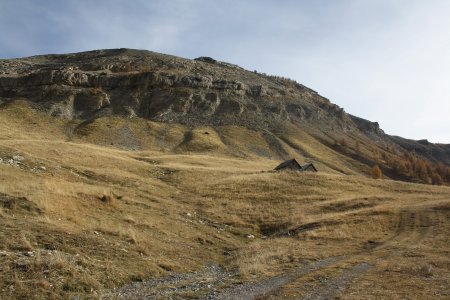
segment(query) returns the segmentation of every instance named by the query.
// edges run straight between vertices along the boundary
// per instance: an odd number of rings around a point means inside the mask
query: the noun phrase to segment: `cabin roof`
[[[300,169],[302,168],[300,164],[295,160],[297,159],[291,159],[283,162],[276,167],[275,170],[283,169],[290,166],[294,166],[299,168]]]
[[[313,164],[314,163],[308,163],[301,165],[299,164],[297,160],[293,158],[294,159],[287,160],[279,164],[274,170],[280,170],[288,168],[293,169],[297,169],[301,171],[302,171],[309,169],[313,169],[316,173],[317,171],[317,170]]]
[[[317,172],[317,170],[314,165],[313,163],[307,163],[303,165],[301,165],[302,170],[305,170],[309,168],[315,169],[313,170]]]

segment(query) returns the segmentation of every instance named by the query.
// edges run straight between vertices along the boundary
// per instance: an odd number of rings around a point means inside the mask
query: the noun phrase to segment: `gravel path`
[[[225,290],[219,294],[209,295],[207,299],[227,300],[238,299],[253,299],[267,295],[275,292],[287,283],[300,276],[302,276],[327,266],[338,261],[338,258],[329,258],[304,264],[289,273],[252,283],[247,283],[231,287]]]
[[[206,266],[203,271],[181,274],[176,273],[160,278],[138,282],[132,282],[116,290],[106,291],[101,295],[100,299],[106,300],[113,299],[185,299],[187,295],[192,295],[194,294],[199,296],[207,294],[219,287],[232,281],[233,278],[237,276],[238,271],[226,271],[216,264],[211,264]]]
[[[174,274],[164,277],[147,281],[130,283],[117,290],[107,291],[102,295],[101,299],[180,299],[192,298],[212,300],[255,299],[272,296],[276,297],[276,293],[287,284],[303,276],[328,267],[336,263],[347,260],[350,256],[340,256],[304,263],[293,270],[284,274],[256,282],[240,283],[238,270],[232,271],[227,271],[218,266],[213,264],[206,266],[204,270],[185,274]],[[332,277],[320,277],[317,284],[311,287],[305,287],[307,291],[303,298],[308,300],[325,299],[331,299],[343,292],[361,275],[371,269],[376,262],[375,258],[382,259],[400,246],[407,247],[415,247],[426,238],[435,224],[431,221],[434,213],[429,210],[401,211],[397,233],[391,238],[383,242],[376,243],[358,253],[353,253],[352,258],[362,254],[360,262],[338,273],[333,273]]]
[[[116,290],[105,291],[100,298],[104,300],[121,299],[184,299],[189,295],[190,297],[213,300],[252,299],[274,293],[284,285],[298,277],[308,274],[317,270],[328,266],[340,260],[342,258],[326,258],[326,259],[305,263],[288,273],[260,281],[240,284],[236,284],[239,279],[237,270],[233,271],[226,271],[220,267],[213,264],[209,265],[202,271],[183,274],[179,274],[175,273],[168,276],[146,281],[130,283]]]
[[[369,270],[372,266],[366,263],[361,263],[349,268],[344,270],[343,272],[332,278],[326,278],[326,277],[319,279],[320,284],[302,298],[304,300],[312,300],[333,299],[338,294],[344,291],[352,282],[356,277]]]

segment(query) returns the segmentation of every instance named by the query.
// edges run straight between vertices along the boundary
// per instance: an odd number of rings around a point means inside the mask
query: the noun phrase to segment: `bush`
[[[375,165],[372,169],[372,175],[374,179],[382,179],[382,176],[383,178],[382,172],[379,166],[377,165]]]

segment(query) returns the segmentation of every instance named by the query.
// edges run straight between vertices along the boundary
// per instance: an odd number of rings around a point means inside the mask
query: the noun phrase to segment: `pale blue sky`
[[[387,133],[415,139],[427,138],[432,141],[450,143],[450,0],[313,0],[309,1],[277,0],[218,1],[212,0],[148,0],[65,0],[0,0],[0,58],[28,56],[38,54],[74,52],[104,48],[139,48],[191,58],[206,56],[240,65],[245,68],[292,78],[310,87],[351,113],[378,122]]]

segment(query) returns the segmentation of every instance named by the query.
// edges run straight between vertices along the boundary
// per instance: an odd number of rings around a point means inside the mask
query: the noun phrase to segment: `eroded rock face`
[[[449,146],[408,140],[385,135],[377,123],[349,115],[341,108],[312,90],[292,80],[248,71],[237,66],[205,57],[192,60],[146,51],[126,49],[112,49],[60,55],[47,55],[18,59],[0,60],[0,104],[16,100],[27,100],[40,110],[61,118],[88,120],[101,116],[112,115],[147,118],[154,121],[180,123],[191,126],[204,125],[237,125],[263,132],[264,138],[274,145],[280,144],[275,136],[284,132],[291,126],[299,127],[328,145],[342,137],[349,139],[362,138],[383,146],[395,144],[401,149],[418,153],[432,161],[449,162]],[[286,153],[282,153],[282,147],[278,147],[282,158]]]
[[[358,127],[360,130],[367,134],[372,135],[381,135],[385,133],[380,129],[378,122],[371,122],[367,120],[351,115],[350,116],[353,121]]]
[[[100,112],[128,116],[138,116],[158,121],[182,123],[192,125],[206,124],[213,125],[233,124],[259,128],[263,127],[280,126],[285,122],[298,124],[320,122],[320,126],[328,126],[332,128],[356,128],[346,113],[340,108],[306,87],[291,80],[250,72],[231,64],[219,62],[207,57],[191,60],[145,51],[122,49],[100,50],[74,54],[40,56],[11,60],[0,60],[0,101],[5,102],[17,99],[26,99],[55,116],[71,119],[76,118],[86,119],[94,117]]]

